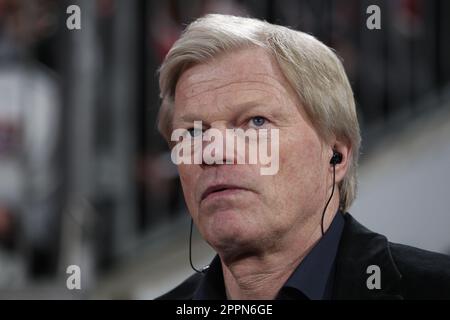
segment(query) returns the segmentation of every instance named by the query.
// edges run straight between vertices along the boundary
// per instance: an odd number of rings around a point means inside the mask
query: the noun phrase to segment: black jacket
[[[450,256],[431,252],[404,245],[391,243],[382,235],[370,231],[355,220],[348,212],[345,216],[345,224],[336,259],[336,270],[333,291],[333,299],[450,299]],[[158,299],[178,299],[191,300],[204,274],[194,274],[177,287]],[[372,275],[367,273],[367,268],[370,264],[380,267],[381,283],[381,288],[369,290],[367,286],[367,279]]]

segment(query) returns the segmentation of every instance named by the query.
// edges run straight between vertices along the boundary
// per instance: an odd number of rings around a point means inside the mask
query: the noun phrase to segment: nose
[[[202,148],[203,157],[202,166],[213,166],[227,164],[236,164],[236,153],[234,141],[233,128],[228,127],[226,122],[218,122],[211,123],[211,127],[204,132],[203,139],[203,150]]]

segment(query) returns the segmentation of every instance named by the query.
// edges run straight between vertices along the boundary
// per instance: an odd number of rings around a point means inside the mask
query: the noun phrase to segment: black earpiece
[[[330,164],[334,165],[338,164],[342,162],[342,154],[340,152],[333,150],[333,155],[330,160]]]
[[[343,159],[342,153],[339,152],[335,150],[333,150],[333,155],[330,160],[330,163],[333,167],[333,180],[332,191],[330,196],[324,208],[322,214],[321,223],[321,227],[322,237],[324,234],[324,219],[326,210],[333,196],[335,188],[335,168],[336,164],[338,164],[342,162],[342,157]]]

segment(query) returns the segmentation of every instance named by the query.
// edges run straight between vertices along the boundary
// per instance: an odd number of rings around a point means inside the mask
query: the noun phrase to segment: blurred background
[[[450,73],[450,2],[417,0],[366,1],[348,0],[198,0],[194,1],[118,0],[0,0],[0,299],[151,299],[167,291],[192,273],[188,260],[189,221],[175,168],[171,163],[168,149],[156,130],[156,118],[159,102],[156,70],[167,52],[187,23],[204,14],[214,12],[256,17],[310,33],[336,50],[342,58],[355,93],[363,138],[360,172],[359,196],[349,212],[371,229],[387,235],[391,240],[449,254],[450,250]],[[208,263],[215,253],[194,233],[193,248],[194,265],[201,266]],[[377,4],[381,10],[381,30],[370,30],[366,28],[367,6]],[[74,3],[81,8],[81,30],[68,30],[66,8]],[[66,286],[68,265],[78,265],[81,271],[81,290],[69,290]]]

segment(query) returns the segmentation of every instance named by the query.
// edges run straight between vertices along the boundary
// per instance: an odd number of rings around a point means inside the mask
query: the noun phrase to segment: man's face
[[[215,128],[224,131],[231,128],[279,129],[279,171],[274,175],[260,175],[260,164],[180,164],[179,173],[187,206],[201,234],[216,251],[225,254],[241,254],[263,250],[267,251],[287,243],[305,225],[313,226],[320,223],[319,213],[326,199],[327,173],[331,151],[325,148],[304,113],[301,103],[283,75],[274,59],[262,49],[251,48],[223,55],[207,63],[194,66],[184,72],[177,83],[173,119],[173,128],[191,129],[194,121],[202,121],[204,129]],[[209,193],[215,186],[225,187],[215,192]]]

